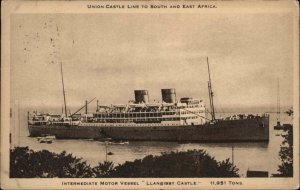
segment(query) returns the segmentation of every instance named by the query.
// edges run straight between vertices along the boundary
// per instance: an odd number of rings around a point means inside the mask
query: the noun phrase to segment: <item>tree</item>
[[[169,177],[167,178],[176,177],[239,177],[238,172],[237,174],[238,169],[229,162],[229,159],[221,162],[217,162],[214,158],[209,155],[203,150],[190,150],[183,152],[177,152],[163,153],[159,156],[154,156],[150,155],[145,157],[146,158],[136,160],[132,162],[125,162],[124,164],[116,166],[114,170],[110,173],[110,177],[156,177]]]
[[[279,173],[271,175],[274,177],[293,177],[293,125],[289,124],[284,124],[284,131],[287,133],[282,135],[282,136],[284,139],[281,145],[281,146],[279,154],[282,164],[278,166],[278,170],[277,170]],[[293,116],[293,111],[294,110],[290,109],[286,112],[289,116]]]
[[[98,166],[94,167],[93,169],[94,177],[98,178],[101,177],[109,177],[110,175],[114,170],[114,166],[112,162],[105,161],[102,163],[98,163]]]
[[[39,151],[35,152],[27,147],[17,147],[10,150],[10,178],[31,178],[35,177],[50,178],[56,177],[65,178],[80,178],[91,177],[93,174],[90,166],[86,162],[81,160],[81,158],[75,158],[72,154],[68,154],[64,151],[59,154],[53,153],[46,150]]]
[[[142,159],[137,159],[131,162],[128,161],[115,167],[112,162],[107,162],[99,163],[97,167],[92,168],[84,161],[80,158],[76,158],[71,154],[67,154],[64,150],[62,153],[58,154],[44,150],[35,152],[27,147],[17,147],[10,150],[10,178],[33,178],[37,177],[48,178],[52,178],[56,177],[63,178],[79,178],[94,177],[98,178],[105,177],[124,177],[128,178],[135,177],[152,177],[156,178],[161,177],[239,177],[237,171],[239,170],[229,162],[229,159],[219,162],[209,155],[203,150],[193,150],[178,152],[163,153],[159,156],[148,155]]]

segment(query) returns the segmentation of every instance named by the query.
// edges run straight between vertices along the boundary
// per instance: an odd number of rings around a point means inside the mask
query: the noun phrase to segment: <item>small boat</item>
[[[94,141],[94,139],[90,138],[92,139],[81,139],[84,141]]]
[[[56,139],[55,135],[44,135],[37,137],[37,139],[38,141],[42,139]]]
[[[47,135],[49,136],[45,136],[44,138],[49,139],[55,139],[57,138],[53,135]]]
[[[107,155],[113,155],[115,153],[109,152],[108,151]]]
[[[282,124],[281,126],[280,121],[279,123],[278,121],[276,126],[274,126],[274,130],[284,130],[284,131],[288,130],[292,130],[292,125],[290,124]]]
[[[52,144],[52,140],[50,139],[44,139],[46,138],[42,139],[39,141],[41,143]]]
[[[52,140],[56,138],[56,137],[52,135],[53,136],[48,135],[48,136],[37,137],[37,140],[41,143],[43,143],[52,144]]]
[[[283,124],[282,126],[278,120],[277,125],[274,126],[274,130],[283,130],[284,129]]]
[[[108,142],[108,144],[119,145],[129,144],[129,141],[112,141]]]
[[[97,141],[104,142],[112,140],[111,138],[107,138],[103,137],[105,138],[96,138],[93,140]]]

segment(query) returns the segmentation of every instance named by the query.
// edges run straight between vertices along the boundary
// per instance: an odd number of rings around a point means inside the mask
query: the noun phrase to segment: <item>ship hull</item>
[[[182,142],[180,141],[195,142],[226,142],[249,141],[247,142],[256,141],[269,141],[269,117],[263,117],[261,118],[238,120],[221,120],[214,124],[196,125],[168,125],[164,126],[152,124],[144,124],[143,126],[137,125],[132,126],[124,124],[120,125],[111,124],[102,125],[92,124],[89,126],[78,126],[74,125],[68,126],[60,126],[44,125],[40,126],[32,125],[28,125],[30,136],[54,135],[58,138],[63,139],[94,139],[111,138],[115,140],[148,141],[175,141]]]

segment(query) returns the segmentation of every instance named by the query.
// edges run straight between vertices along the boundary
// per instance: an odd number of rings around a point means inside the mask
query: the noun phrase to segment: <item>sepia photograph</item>
[[[1,85],[1,188],[6,189],[196,189],[297,189],[299,184],[299,7],[297,1],[276,1],[83,1],[2,1]]]

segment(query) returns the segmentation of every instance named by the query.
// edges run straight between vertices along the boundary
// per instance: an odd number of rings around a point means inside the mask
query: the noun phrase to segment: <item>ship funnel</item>
[[[135,98],[135,103],[148,103],[149,101],[149,97],[148,90],[134,90]]]
[[[174,88],[170,89],[161,89],[162,97],[162,101],[168,103],[175,103],[176,101],[176,92]]]

